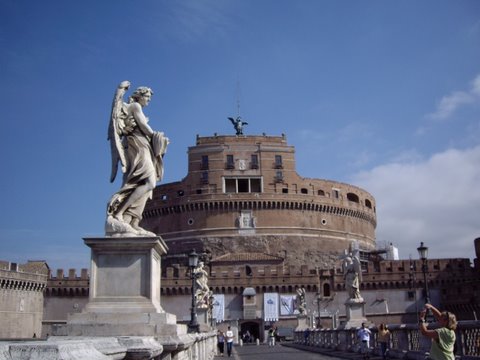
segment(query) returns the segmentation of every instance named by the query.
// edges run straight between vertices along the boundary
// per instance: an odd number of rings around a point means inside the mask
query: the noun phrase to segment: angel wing
[[[242,125],[248,125],[248,122],[242,122]]]
[[[231,124],[236,125],[236,123],[235,119],[231,118],[233,117],[228,117],[228,119],[233,123]]]
[[[117,88],[114,95],[110,120],[108,131],[108,139],[110,142],[112,162],[112,167],[111,171],[110,182],[114,182],[118,169],[118,162],[121,161],[122,172],[126,172],[126,162],[125,153],[121,141],[122,129],[124,125],[122,117],[122,112],[124,104],[123,99],[124,94],[129,88],[131,82],[123,81]]]

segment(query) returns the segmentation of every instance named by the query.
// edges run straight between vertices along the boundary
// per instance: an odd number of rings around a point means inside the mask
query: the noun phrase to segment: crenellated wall
[[[5,262],[1,262],[0,267],[0,311],[1,317],[0,338],[27,338],[40,337],[42,324],[43,310],[43,293],[47,285],[47,278],[48,268],[44,262],[29,262],[25,264],[18,264]]]
[[[257,293],[257,315],[262,319],[263,303],[263,294],[267,292],[276,292],[280,294],[295,294],[297,288],[304,287],[307,291],[307,301],[310,313],[321,311],[326,317],[324,321],[328,324],[332,323],[326,314],[337,312],[341,320],[344,315],[346,296],[342,271],[338,263],[336,267],[327,269],[305,265],[299,266],[285,265],[277,258],[269,256],[260,257],[243,255],[238,253],[230,256],[223,256],[212,260],[207,268],[209,275],[208,285],[214,294],[224,294],[226,303],[226,319],[241,319],[243,315],[242,307],[243,301],[242,294],[245,288],[252,287]],[[418,310],[423,304],[423,283],[422,264],[420,260],[384,260],[368,262],[361,285],[361,292],[366,301],[367,317],[373,321],[384,321],[387,316],[391,321],[402,322],[414,321]],[[480,313],[480,291],[478,270],[470,265],[469,259],[431,259],[427,261],[428,271],[428,283],[432,301],[453,312],[461,319],[472,319],[474,311]],[[57,271],[56,276],[50,276],[46,292],[44,322],[46,326],[53,323],[65,321],[68,313],[81,311],[88,300],[88,273],[84,268],[79,276],[71,269],[66,277],[63,271]],[[191,281],[188,268],[178,264],[164,268],[161,280],[161,305],[165,311],[175,314],[180,322],[188,322],[190,317],[191,291]]]

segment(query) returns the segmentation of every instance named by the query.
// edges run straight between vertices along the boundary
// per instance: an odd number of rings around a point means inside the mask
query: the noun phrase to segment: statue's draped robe
[[[123,184],[121,188],[112,198],[108,206],[108,214],[114,214],[124,201],[126,201],[135,188],[144,184],[154,174],[157,181],[161,181],[163,177],[163,156],[166,151],[168,140],[162,132],[154,132],[152,139],[145,135],[138,126],[131,132],[123,138],[123,145],[126,157],[127,167],[123,177]],[[152,197],[152,191],[149,191],[131,205],[124,213],[140,220],[147,200]]]

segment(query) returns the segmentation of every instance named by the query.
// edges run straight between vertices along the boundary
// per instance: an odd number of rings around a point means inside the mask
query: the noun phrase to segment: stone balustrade
[[[105,360],[112,359],[118,360],[125,359],[142,359],[146,360],[155,359],[184,360],[210,360],[214,358],[216,347],[216,334],[212,332],[165,337],[139,337],[133,336],[111,337],[51,337],[47,340],[31,341],[0,342],[0,360],[25,360],[34,358],[39,360],[74,359]]]
[[[300,345],[313,347],[327,350],[331,350],[351,352],[360,352],[360,344],[356,335],[359,328],[351,328],[349,329],[316,329],[309,331],[296,331],[294,335],[294,343]],[[430,340],[422,336],[419,332],[417,324],[401,324],[399,325],[387,325],[391,333],[390,344],[389,357],[398,359],[421,360],[425,359],[425,353],[429,351],[430,344]],[[456,355],[462,359],[480,359],[480,321],[459,321],[456,333],[457,337],[456,348]],[[379,354],[380,345],[377,342],[377,328],[371,327],[372,337],[370,342],[370,346],[373,352]]]

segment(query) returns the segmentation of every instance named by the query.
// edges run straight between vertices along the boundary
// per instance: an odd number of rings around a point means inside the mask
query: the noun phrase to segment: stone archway
[[[252,343],[256,341],[254,340],[261,338],[260,329],[260,324],[257,322],[251,321],[247,321],[240,324],[240,331],[239,336],[243,341],[245,343]],[[248,334],[250,335],[248,338]]]

